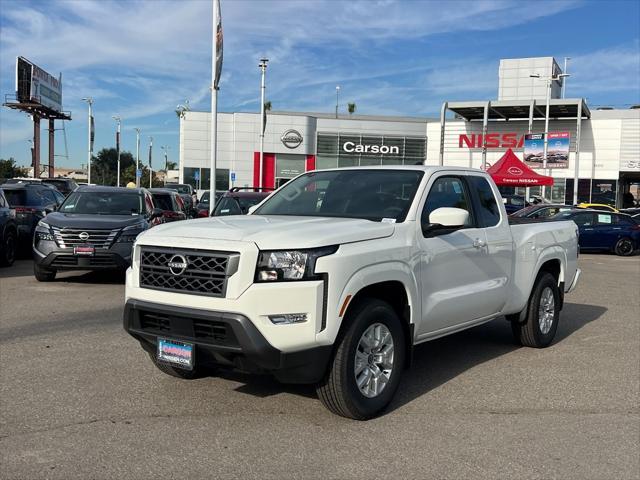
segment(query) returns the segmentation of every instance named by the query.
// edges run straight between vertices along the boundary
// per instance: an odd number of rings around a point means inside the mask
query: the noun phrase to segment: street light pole
[[[339,99],[339,96],[340,86],[336,86],[336,98],[335,115],[336,120],[338,117]]]
[[[92,97],[86,97],[81,100],[88,102],[88,155],[87,178],[87,183],[91,185],[91,163],[93,150],[92,131],[93,118],[92,113],[92,107],[93,101]]]
[[[149,139],[150,139],[149,150],[149,187],[151,190],[152,186],[153,173],[152,164],[152,151],[153,137],[150,136]]]
[[[140,130],[139,128],[135,128],[136,134],[136,187],[140,189],[140,177],[138,176],[139,166],[139,161],[140,139]]]
[[[118,116],[111,117],[116,121],[117,125],[116,138],[117,162],[117,182],[116,186],[120,187],[120,164],[121,166],[120,157],[120,145],[121,123],[121,118]]]
[[[560,74],[555,76],[551,75],[547,77],[542,77],[538,74],[533,74],[529,77],[543,79],[547,81],[546,102],[545,123],[543,149],[543,171],[544,175],[547,175],[547,163],[548,143],[549,127],[550,105],[552,83],[562,78],[564,84],[564,79],[570,75],[568,74]],[[546,186],[543,185],[542,190],[542,195],[543,199],[546,198]]]
[[[259,67],[261,71],[261,103],[260,110],[261,120],[260,143],[259,170],[259,182],[258,187],[263,187],[263,172],[264,150],[265,115],[265,79],[267,64],[269,60],[265,58],[260,59]]]

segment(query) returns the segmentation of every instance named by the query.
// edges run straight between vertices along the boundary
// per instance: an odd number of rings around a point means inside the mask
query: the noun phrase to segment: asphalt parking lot
[[[135,341],[122,330],[121,319],[124,287],[120,276],[76,272],[61,274],[53,284],[37,283],[32,275],[32,262],[26,259],[0,271],[0,392],[1,396],[0,471],[1,478],[261,478],[531,478],[638,479],[640,474],[640,256],[582,255],[579,260],[583,273],[578,291],[568,296],[555,343],[543,351],[514,346],[508,324],[503,319],[418,347],[413,369],[406,374],[394,403],[384,416],[368,422],[357,422],[333,416],[319,403],[311,386],[283,386],[270,378],[221,371],[216,376],[190,381],[174,379],[157,371]]]

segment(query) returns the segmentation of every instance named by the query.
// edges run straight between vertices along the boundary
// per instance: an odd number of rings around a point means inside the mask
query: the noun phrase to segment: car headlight
[[[146,229],[144,224],[136,224],[124,228],[120,234],[116,241],[123,243],[134,243],[138,235]]]
[[[262,251],[259,253],[257,266],[256,270],[255,281],[259,283],[264,282],[282,281],[315,280],[321,278],[315,271],[316,260],[321,257],[333,254],[337,251],[338,246],[331,246],[315,249],[277,251]]]
[[[54,241],[55,239],[51,231],[49,224],[41,220],[40,220],[36,226],[35,233],[36,239],[39,241]]]

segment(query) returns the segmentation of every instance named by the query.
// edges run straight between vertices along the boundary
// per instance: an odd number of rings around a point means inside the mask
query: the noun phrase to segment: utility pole
[[[140,189],[140,177],[138,176],[139,166],[139,161],[140,139],[140,129],[138,128],[133,128],[136,132],[136,187]]]
[[[562,81],[561,97],[564,99],[565,98],[566,78],[565,76]],[[571,58],[572,57],[564,57],[564,66],[563,73],[567,75],[568,62]]]
[[[93,152],[94,130],[94,123],[92,109],[93,100],[92,97],[86,97],[81,100],[88,102],[88,143],[87,178],[87,183],[91,185],[91,164]],[[66,130],[65,132],[65,138],[66,136]]]
[[[263,187],[263,170],[264,148],[265,117],[265,77],[268,60],[267,58],[260,59],[259,67],[261,71],[261,103],[260,108],[261,122],[260,145],[259,170],[259,182],[258,187]]]
[[[152,151],[153,137],[149,137],[150,141],[149,148],[149,172],[150,170],[149,177],[149,188],[152,188],[153,171],[152,166]]]
[[[547,77],[542,77],[538,74],[533,74],[529,77],[543,79],[547,82],[546,101],[545,126],[543,149],[543,171],[544,175],[547,175],[547,162],[548,144],[549,126],[550,104],[551,91],[553,82],[561,79],[564,84],[564,79],[570,75],[564,73],[555,76],[551,75]],[[543,185],[542,190],[542,195],[543,199],[546,198],[546,186]],[[577,185],[573,187],[577,189]]]
[[[335,115],[336,120],[338,117],[339,99],[339,96],[340,86],[336,86],[336,98]]]
[[[117,184],[116,186],[120,187],[120,168],[121,164],[120,157],[120,145],[121,123],[121,118],[118,116],[111,117],[116,121],[117,125],[116,138],[117,162]]]

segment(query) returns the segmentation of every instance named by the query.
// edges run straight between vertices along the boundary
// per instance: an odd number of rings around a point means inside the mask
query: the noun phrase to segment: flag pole
[[[218,42],[222,43],[222,30],[220,16],[220,9],[219,0],[213,0],[212,19],[212,65],[211,88],[211,130],[210,135],[211,139],[210,162],[210,192],[209,213],[210,217],[215,207],[216,186],[217,134],[217,101],[218,89],[217,82],[219,78],[218,63],[220,54],[220,64],[222,52],[218,52]]]

